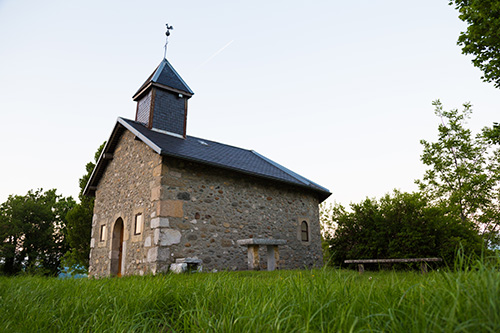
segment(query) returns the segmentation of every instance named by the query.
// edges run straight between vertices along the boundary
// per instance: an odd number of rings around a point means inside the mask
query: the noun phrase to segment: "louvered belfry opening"
[[[187,113],[188,99],[194,94],[184,81],[168,61],[165,58],[136,93],[133,98],[137,103],[136,116],[135,120],[150,129],[154,129],[169,134],[186,138]]]

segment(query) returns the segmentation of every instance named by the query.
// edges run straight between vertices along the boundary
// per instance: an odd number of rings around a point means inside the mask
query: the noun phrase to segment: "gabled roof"
[[[84,191],[84,195],[93,195],[109,161],[109,157],[114,151],[119,138],[125,129],[129,131],[160,155],[169,156],[213,166],[283,183],[290,184],[316,192],[322,202],[331,194],[329,190],[299,175],[252,150],[248,150],[204,139],[188,136],[184,139],[149,129],[137,122],[122,118],[118,118],[116,125],[107,143]]]
[[[155,85],[163,88],[169,90],[182,93],[189,97],[193,95],[194,93],[184,81],[169,62],[167,59],[163,59],[162,61],[155,70],[149,77],[141,86],[138,91],[134,94],[133,99],[135,100],[152,85]]]

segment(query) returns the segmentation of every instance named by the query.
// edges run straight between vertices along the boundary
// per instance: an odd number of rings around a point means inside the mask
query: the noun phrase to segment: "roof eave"
[[[194,93],[192,93],[182,90],[174,88],[173,88],[169,86],[154,82],[150,82],[146,85],[140,90],[135,94],[134,94],[132,98],[135,102],[136,101],[143,97],[152,87],[156,87],[169,91],[176,93],[181,94],[187,97],[188,99],[192,97]]]
[[[203,160],[190,157],[175,155],[177,154],[171,154],[163,150],[162,156],[174,157],[182,160],[194,162],[219,168],[245,174],[256,177],[261,179],[265,179],[270,180],[275,182],[289,185],[313,192],[317,194],[320,201],[320,203],[327,199],[331,194],[326,188],[324,191],[322,186],[317,186],[321,188],[315,188],[311,186],[304,184],[300,184],[282,179],[257,173],[242,169],[227,166],[215,163],[210,162]]]
[[[316,187],[320,190],[325,192],[326,193],[330,193],[330,191],[324,187],[298,174],[285,167],[274,161],[260,154],[253,150],[251,150],[251,152],[267,162],[268,163],[279,169],[298,181],[309,187]]]

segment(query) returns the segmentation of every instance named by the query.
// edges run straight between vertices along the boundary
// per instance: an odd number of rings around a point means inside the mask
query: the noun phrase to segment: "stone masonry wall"
[[[258,238],[287,239],[287,244],[279,247],[280,258],[279,267],[285,269],[291,269],[317,267],[322,265],[322,256],[318,206],[319,202],[316,196],[309,191],[225,170],[221,170],[195,163],[164,157],[161,186],[158,190],[160,198],[157,214],[162,217],[163,225],[158,231],[159,244],[169,249],[163,254],[171,257],[162,259],[172,263],[178,258],[194,257],[203,260],[203,270],[247,270],[247,248],[236,244],[237,239]],[[301,241],[300,227],[302,220],[309,224],[309,242]],[[266,268],[266,247],[260,246],[260,269]]]
[[[175,259],[188,257],[203,259],[203,270],[247,270],[247,247],[237,245],[236,240],[251,238],[274,238],[287,240],[287,244],[279,247],[280,259],[278,264],[281,269],[308,268],[322,266],[322,257],[318,207],[319,201],[315,195],[307,190],[230,171],[158,155],[131,133],[126,130],[118,143],[113,157],[99,183],[96,195],[92,233],[89,275],[98,277],[111,275],[112,241],[114,224],[120,217],[124,223],[124,231],[122,275],[155,273],[165,271]],[[139,212],[145,218],[141,235],[133,235],[134,218]],[[300,224],[305,220],[309,227],[308,242],[301,241]],[[266,248],[261,246],[260,253],[260,269],[266,269]],[[101,225],[106,225],[106,236],[104,241],[100,241]]]
[[[135,140],[135,136],[126,130],[118,143],[113,157],[99,183],[96,193],[91,242],[91,248],[89,276],[110,276],[110,265],[113,228],[116,221],[121,218],[124,224],[123,260],[122,275],[137,274],[142,274],[156,270],[156,264],[154,260],[148,261],[148,252],[151,246],[153,231],[150,227],[151,216],[155,217],[156,207],[151,200],[152,189],[160,185],[161,157],[139,140]],[[144,218],[143,232],[139,235],[134,235],[133,229],[135,217],[140,212]],[[100,241],[100,232],[102,224],[106,225],[105,241]]]

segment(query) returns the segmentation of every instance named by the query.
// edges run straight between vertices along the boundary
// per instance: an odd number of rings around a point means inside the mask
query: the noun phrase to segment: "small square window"
[[[100,231],[100,241],[103,242],[106,240],[106,226],[104,223],[102,226],[101,224]]]
[[[143,223],[143,217],[142,213],[140,213],[135,216],[134,231],[134,235],[139,235],[142,233]]]

